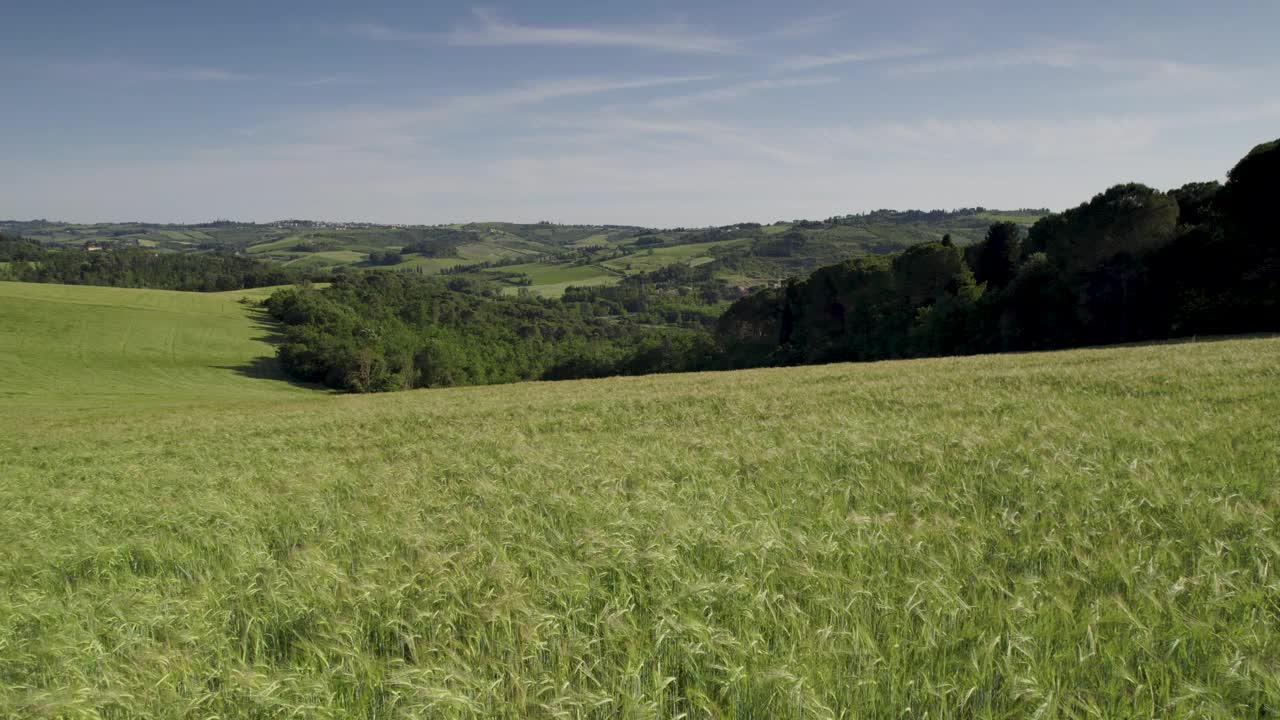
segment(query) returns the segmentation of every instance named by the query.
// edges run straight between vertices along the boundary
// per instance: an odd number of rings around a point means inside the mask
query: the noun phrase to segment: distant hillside
[[[698,266],[711,263],[714,277],[745,289],[758,287],[857,255],[890,253],[949,234],[962,246],[980,240],[991,222],[1010,220],[1029,226],[1047,210],[1000,211],[972,208],[955,211],[879,211],[818,221],[796,220],[764,225],[748,223],[711,228],[654,229],[631,226],[534,224],[492,222],[433,226],[409,226],[291,220],[260,224],[222,221],[193,225],[134,223],[75,224],[44,221],[0,221],[0,230],[48,245],[106,249],[139,247],[179,253],[214,250],[230,251],[310,272],[365,267],[429,274],[447,272],[476,281],[495,282],[513,291],[523,288],[540,295],[559,296],[570,286],[612,285],[623,279],[675,265]]]

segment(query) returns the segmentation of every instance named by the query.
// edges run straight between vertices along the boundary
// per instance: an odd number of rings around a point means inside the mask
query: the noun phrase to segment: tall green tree
[[[996,290],[1006,287],[1015,275],[1021,261],[1024,230],[1020,225],[1010,222],[1000,222],[994,224],[989,228],[983,241],[966,248],[965,255],[966,262],[972,270],[976,281],[985,284],[989,289]]]
[[[1270,330],[1280,329],[1280,139],[1255,146],[1228,174],[1228,179],[1218,198],[1226,244],[1222,262],[1238,272],[1239,289],[1236,296],[1247,301],[1236,303],[1246,327],[1258,327]]]
[[[928,242],[913,246],[893,258],[892,267],[901,294],[906,303],[912,308],[931,305],[948,293],[956,293],[962,286],[972,283],[972,274],[964,262],[962,253],[958,248],[938,242]]]

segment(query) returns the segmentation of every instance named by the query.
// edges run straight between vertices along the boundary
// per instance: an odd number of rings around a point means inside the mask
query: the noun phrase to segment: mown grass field
[[[0,284],[0,717],[221,718],[354,717],[834,718],[1274,717],[1280,706],[1280,339],[1262,338],[1034,354],[453,389],[371,396],[329,395],[270,379],[263,334],[236,295]]]

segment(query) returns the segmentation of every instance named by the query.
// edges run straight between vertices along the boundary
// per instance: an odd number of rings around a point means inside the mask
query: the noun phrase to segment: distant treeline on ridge
[[[190,254],[161,253],[135,248],[105,250],[46,248],[30,240],[0,234],[0,261],[8,267],[0,267],[0,280],[9,279],[30,282],[214,292],[286,284],[298,281],[302,276],[281,266],[225,252],[194,253]]]

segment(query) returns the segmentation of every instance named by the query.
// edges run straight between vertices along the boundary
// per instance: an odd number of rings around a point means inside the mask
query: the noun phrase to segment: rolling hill
[[[274,349],[267,341],[275,330],[255,317],[240,298],[264,298],[273,288],[217,293],[194,293],[97,287],[0,282],[0,348],[0,375],[6,379],[0,389],[6,407],[24,414],[98,411],[115,412],[131,407],[172,406],[186,407],[198,402],[305,396],[309,393],[285,382],[273,364]]]
[[[861,254],[885,254],[950,234],[959,245],[979,241],[991,223],[1004,220],[1030,225],[1045,211],[993,211],[976,208],[953,212],[887,211],[830,218],[824,221],[786,221],[763,226],[751,223],[714,228],[661,230],[640,227],[501,223],[475,223],[444,226],[397,226],[289,221],[264,224],[221,222],[193,225],[167,225],[136,223],[81,225],[43,221],[0,221],[0,230],[52,245],[95,245],[138,246],[177,252],[225,249],[311,271],[325,272],[340,268],[368,267],[431,274],[452,271],[473,279],[497,282],[513,293],[522,288],[541,295],[560,296],[567,287],[612,284],[621,278],[676,265],[715,263],[715,276],[744,287],[756,287]],[[466,236],[429,255],[408,250],[415,241],[448,231]],[[403,253],[399,262],[381,266],[370,258],[387,251]],[[793,235],[801,241],[780,249],[767,241]]]
[[[1255,338],[1043,353],[418,391],[374,396],[334,395],[276,380],[264,327],[238,299],[262,290],[221,295],[0,283],[0,608],[0,717],[871,717],[1262,717],[1280,705],[1279,458],[1280,338]]]

